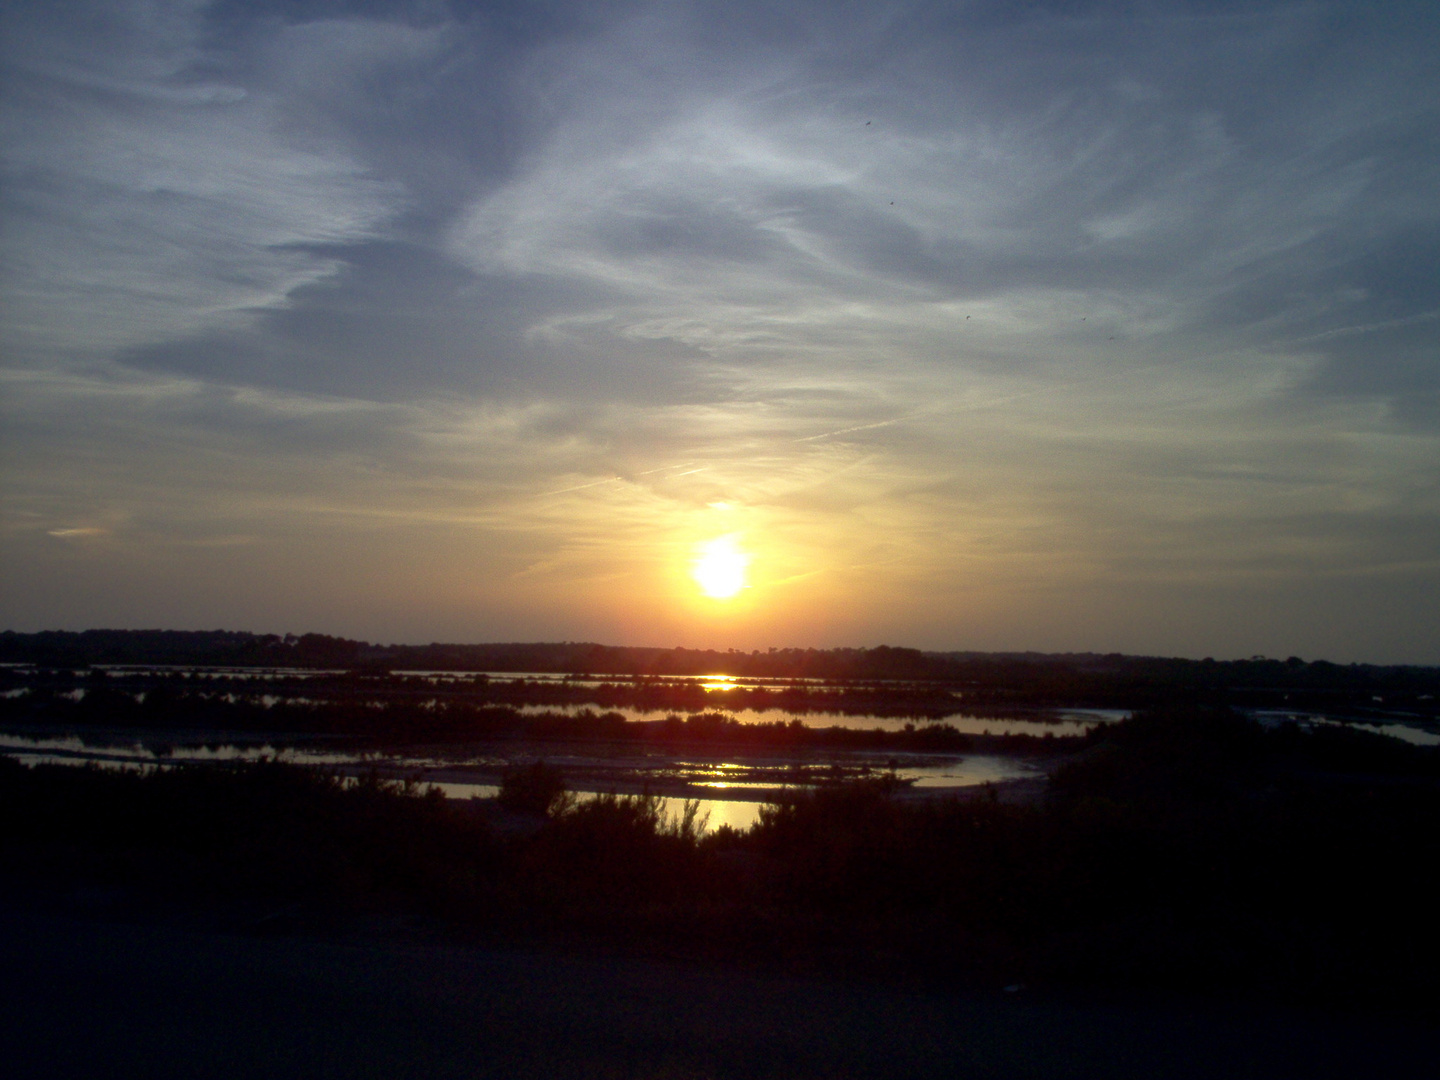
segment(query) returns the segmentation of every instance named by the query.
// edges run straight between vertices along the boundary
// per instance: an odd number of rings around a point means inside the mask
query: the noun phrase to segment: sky
[[[329,633],[383,642],[561,640],[719,648],[867,645],[1440,664],[1440,8],[1410,3],[921,3],[232,0],[7,1],[0,10],[0,627],[18,630],[152,627]],[[717,552],[736,593],[707,596]]]

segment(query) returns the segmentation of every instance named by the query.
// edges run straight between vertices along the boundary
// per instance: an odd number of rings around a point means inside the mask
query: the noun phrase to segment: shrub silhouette
[[[528,765],[511,767],[504,772],[499,797],[500,805],[509,810],[545,816],[551,816],[562,812],[574,804],[564,777],[559,770],[540,760]]]
[[[438,914],[462,924],[767,958],[886,964],[943,977],[1200,989],[1277,991],[1324,1000],[1429,1005],[1440,999],[1440,930],[1433,918],[1433,868],[1440,860],[1440,754],[1359,732],[1262,727],[1240,715],[1192,709],[1142,714],[1095,736],[1074,766],[1057,773],[1046,801],[1024,806],[993,799],[915,800],[885,776],[790,794],[751,830],[704,833],[697,803],[668,818],[649,794],[571,800],[558,770],[540,761],[506,775],[505,803],[549,816],[534,828],[492,833],[482,807],[464,807],[373,777],[355,784],[287,765],[163,768],[148,775],[0,761],[0,878],[113,883],[147,894],[304,903],[329,912],[390,907]]]
[[[339,912],[399,906],[446,913],[481,910],[499,851],[494,837],[483,823],[459,813],[437,793],[421,795],[410,785],[370,777],[349,785],[337,776],[272,762],[229,766],[191,766],[140,773],[51,765],[24,768],[0,758],[0,840],[22,864],[80,878],[95,874],[120,887],[229,902],[257,900],[314,904]]]

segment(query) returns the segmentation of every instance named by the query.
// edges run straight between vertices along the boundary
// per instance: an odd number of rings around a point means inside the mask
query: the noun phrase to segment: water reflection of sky
[[[422,680],[434,685],[488,683],[548,683],[584,687],[650,685],[698,685],[709,691],[726,691],[747,687],[777,689],[803,687],[856,685],[893,687],[913,684],[913,680],[866,679],[850,680],[815,677],[778,677],[711,675],[662,675],[618,674],[600,675],[541,672],[485,671],[480,672],[396,669],[379,676]],[[350,668],[319,669],[315,668],[107,664],[90,667],[116,678],[148,675],[185,675],[199,679],[297,680],[350,675]],[[34,665],[0,665],[22,673],[34,671]]]
[[[882,755],[845,752],[824,757],[775,755],[730,761],[675,757],[657,752],[635,751],[625,754],[547,753],[545,760],[571,777],[573,786],[584,791],[679,783],[714,795],[705,800],[718,823],[751,819],[758,801],[785,787],[802,787],[849,777],[874,776],[890,771],[918,788],[959,788],[1035,775],[1035,767],[1009,758],[987,755],[963,757],[927,754]],[[354,777],[374,768],[384,775],[437,786],[450,798],[494,797],[499,776],[509,765],[535,760],[535,747],[517,747],[514,755],[481,754],[466,746],[437,747],[430,753],[361,752],[276,745],[271,743],[179,745],[164,741],[86,741],[77,736],[50,738],[0,734],[0,751],[28,765],[47,763],[147,770],[193,764],[273,760],[296,765],[335,769]],[[731,803],[744,803],[753,809],[729,809]]]
[[[697,799],[687,801],[698,804],[698,819],[703,821],[708,832],[727,825],[738,831],[747,830],[758,821],[764,802],[716,799]],[[444,781],[428,781],[425,786],[439,788],[447,799],[466,800],[475,798],[488,799],[498,796],[500,787],[490,784]],[[675,797],[658,797],[660,812],[666,821],[679,821],[683,816],[687,800]],[[579,801],[597,797],[594,793],[579,793]]]
[[[1303,726],[1314,726],[1318,725],[1352,727],[1357,730],[1368,731],[1397,738],[1414,745],[1427,746],[1440,745],[1440,732],[1416,724],[1397,722],[1341,720],[1314,714],[1257,710],[1251,714],[1264,725],[1271,726],[1292,721]]]
[[[426,786],[438,787],[448,799],[492,798],[498,796],[500,789],[498,785],[473,783],[442,781],[429,781]]]
[[[912,781],[912,786],[918,788],[961,788],[1037,776],[1040,772],[1034,764],[1014,758],[986,755],[977,755],[954,760],[948,763],[915,767],[902,767],[895,772],[902,779]]]
[[[1040,775],[1036,765],[1016,758],[993,755],[886,754],[838,753],[829,757],[773,755],[714,761],[692,751],[685,759],[656,748],[635,747],[557,754],[523,744],[501,752],[460,744],[399,752],[351,751],[319,745],[291,745],[278,740],[203,741],[159,732],[110,738],[0,734],[0,752],[26,764],[93,764],[103,768],[145,771],[193,763],[253,762],[268,759],[296,765],[333,769],[354,778],[373,768],[388,777],[412,778],[455,799],[495,797],[500,773],[509,765],[543,757],[572,778],[572,785],[585,791],[613,790],[617,782],[634,790],[647,783],[682,784],[711,796],[701,800],[711,828],[726,824],[742,830],[755,822],[764,798],[784,786],[803,786],[850,776],[879,775],[890,769],[917,790],[961,789]],[[968,734],[1075,735],[1128,714],[1119,710],[1055,710],[1049,720],[955,716],[944,722]],[[879,728],[896,731],[915,721],[892,717],[822,713],[796,715],[780,710],[741,710],[727,713],[743,723],[798,721],[808,727]],[[1425,746],[1440,745],[1440,733],[1421,724],[1387,720],[1352,725]],[[1343,723],[1335,718],[1307,713],[1256,711],[1253,715],[1267,725],[1292,721],[1311,726]],[[629,719],[654,721],[666,714],[624,708],[612,710]],[[591,706],[559,707],[533,706],[521,712],[597,712]],[[662,797],[666,812],[677,816],[684,806],[681,797]]]
[[[958,715],[948,716],[937,722],[949,725],[966,734],[989,735],[1079,736],[1097,724],[1115,721],[1129,715],[1127,710],[1058,710],[1050,715],[1054,719],[1019,719]],[[904,717],[824,712],[796,713],[781,709],[718,710],[744,724],[777,723],[788,724],[796,720],[808,728],[837,727],[856,730],[877,729],[888,731],[903,731],[907,725],[924,726],[928,721]],[[685,718],[688,714],[671,709],[644,710],[632,707],[599,707],[592,704],[571,705],[521,705],[512,707],[524,715],[556,714],[573,716],[588,712],[592,714],[616,713],[633,722],[654,722],[672,714]]]
[[[74,756],[52,753],[32,753],[20,751],[8,750],[3,755],[13,759],[28,767],[39,765],[70,765],[89,764],[105,769],[148,772],[161,766],[155,762],[151,762],[94,757],[81,759]]]
[[[347,669],[224,667],[199,667],[188,665],[107,665],[94,665],[89,669],[102,671],[108,677],[121,678],[151,674],[171,675],[179,674],[202,679],[216,679],[227,678],[269,680],[284,679],[308,679],[349,674]]]
[[[727,825],[738,831],[745,831],[757,822],[764,803],[724,800],[698,800],[700,817],[704,819],[707,830],[715,830]],[[662,811],[673,818],[683,813],[683,800],[665,797],[662,801]]]
[[[746,831],[758,821],[763,802],[714,799],[688,800],[699,805],[697,820],[703,820],[706,831],[713,831],[727,825],[738,831]],[[498,795],[500,789],[493,785],[447,782],[437,782],[432,785],[440,788],[448,799],[492,798]],[[683,816],[687,800],[673,797],[658,797],[662,817],[669,821],[679,821]],[[596,797],[593,795],[580,795],[581,799]]]
[[[150,763],[163,762],[172,764],[228,762],[253,762],[267,759],[308,766],[331,766],[365,764],[375,755],[309,749],[301,747],[275,746],[269,743],[242,745],[228,743],[189,745],[175,745],[158,738],[147,745],[141,741],[114,742],[103,740],[86,741],[77,736],[45,738],[0,734],[0,752],[18,756],[15,752],[44,753],[52,760],[68,763],[93,760],[98,762],[126,760]]]
[[[592,689],[604,686],[669,685],[696,685],[712,693],[745,688],[828,687],[855,685],[896,687],[911,684],[908,680],[836,680],[819,677],[775,677],[709,675],[598,675],[548,672],[395,670],[391,677],[417,679],[438,687],[460,687],[481,684],[550,684]],[[1122,719],[1128,711],[1099,709],[1059,709],[1031,718],[996,718],[957,714],[942,720],[965,734],[1078,736],[1096,724]],[[149,674],[179,675],[202,680],[273,681],[308,680],[349,675],[349,669],[117,664],[91,667],[117,678]],[[1266,724],[1292,720],[1304,724],[1351,724],[1418,745],[1440,745],[1440,735],[1431,726],[1397,717],[1332,716],[1259,710],[1253,713]],[[907,723],[926,723],[899,717],[812,712],[796,714],[780,709],[724,710],[744,724],[799,721],[807,727],[877,728],[900,731]],[[603,711],[593,704],[570,705],[518,705],[522,713]],[[655,720],[670,710],[645,711],[631,707],[602,709],[619,713],[629,720]],[[291,695],[264,694],[260,699],[263,704],[310,704],[312,699]],[[31,663],[3,663],[0,668],[20,675],[38,670]],[[85,688],[75,688],[56,695],[78,702],[84,699]],[[28,691],[21,687],[0,692],[1,697],[19,697]]]

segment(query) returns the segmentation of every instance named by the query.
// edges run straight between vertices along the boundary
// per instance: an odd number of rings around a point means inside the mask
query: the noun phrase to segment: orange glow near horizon
[[[732,598],[747,587],[747,572],[751,557],[739,549],[736,534],[731,534],[711,540],[700,545],[690,573],[706,597],[723,600]]]

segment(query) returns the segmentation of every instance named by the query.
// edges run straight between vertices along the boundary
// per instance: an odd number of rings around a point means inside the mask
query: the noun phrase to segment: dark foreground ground
[[[1138,715],[1094,735],[1033,800],[906,801],[885,777],[796,792],[745,833],[662,817],[656,798],[607,796],[575,804],[543,764],[508,776],[499,803],[524,829],[379,778],[356,783],[287,765],[197,766],[140,774],[0,760],[0,1077],[616,1077],[620,1078],[995,1077],[1429,1077],[1440,1075],[1440,937],[1434,867],[1440,864],[1440,754],[1379,736],[1333,729],[1267,728],[1227,711],[1188,708]]]
[[[0,912],[0,1062],[9,1077],[183,1077],[584,1078],[1035,1077],[1399,1078],[1435,1076],[1437,1030],[1414,1023],[1332,1018],[1255,1005],[1099,1003],[1007,993],[908,991],[861,981],[808,980],[719,967],[490,947],[276,938],[42,911],[13,903]]]

